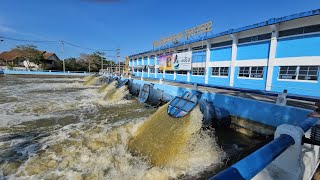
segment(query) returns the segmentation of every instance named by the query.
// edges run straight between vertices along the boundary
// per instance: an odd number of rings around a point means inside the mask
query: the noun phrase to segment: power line
[[[55,41],[41,40],[30,40],[22,39],[12,38],[1,36],[0,37],[0,38],[10,40],[24,42],[39,43],[56,43],[60,41]]]
[[[67,45],[82,49],[87,50],[97,51],[106,52],[113,52],[114,51],[115,53],[116,49],[112,50],[114,49],[96,49],[85,47],[71,43],[66,41],[61,41],[65,43],[65,44],[69,44]]]
[[[64,43],[70,46],[85,50],[95,51],[106,52],[115,52],[117,51],[116,49],[112,50],[114,49],[97,49],[85,47],[72,43],[68,42],[69,41],[57,40],[31,40],[23,39],[13,38],[2,36],[0,36],[0,38],[9,40],[22,42],[37,43],[55,43],[59,44],[63,42]]]

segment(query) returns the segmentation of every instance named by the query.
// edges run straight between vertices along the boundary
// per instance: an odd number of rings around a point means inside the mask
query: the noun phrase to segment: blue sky
[[[183,0],[179,1],[169,0],[56,0],[2,0],[0,8],[0,36],[23,39],[40,40],[64,40],[84,47],[88,47],[96,49],[115,49],[120,48],[122,57],[133,54],[152,49],[152,45],[153,41],[203,23],[212,20],[213,22],[213,33],[218,33],[233,28],[241,27],[269,19],[320,8],[320,0],[314,0],[209,0]],[[54,52],[61,57],[61,46],[56,43],[47,44],[35,43],[39,49]],[[77,57],[82,53],[90,53],[91,51],[77,48],[65,45],[65,57]],[[25,43],[14,41],[6,40],[0,43],[0,52],[11,49],[17,45]]]

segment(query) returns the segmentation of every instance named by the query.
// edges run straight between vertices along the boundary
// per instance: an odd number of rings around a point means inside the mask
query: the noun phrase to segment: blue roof
[[[257,28],[278,23],[287,21],[301,18],[311,16],[319,15],[320,13],[320,9],[315,9],[317,10],[313,10],[305,12],[295,14],[278,18],[273,18],[269,19],[269,20],[254,24],[239,28],[235,29],[230,29],[226,31],[215,34],[202,38],[198,38],[193,40],[189,40],[185,42],[180,43],[175,45],[170,45],[166,47],[162,47],[155,50],[151,50],[143,52],[129,56],[130,57],[137,56],[148,53],[175,47],[180,46],[185,44],[189,44],[200,41],[210,39],[221,36],[228,35],[239,32]]]

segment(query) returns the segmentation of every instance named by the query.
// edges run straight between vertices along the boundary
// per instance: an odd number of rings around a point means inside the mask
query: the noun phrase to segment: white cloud
[[[1,24],[0,25],[0,32],[5,33],[16,33],[18,32],[14,29],[5,25]]]

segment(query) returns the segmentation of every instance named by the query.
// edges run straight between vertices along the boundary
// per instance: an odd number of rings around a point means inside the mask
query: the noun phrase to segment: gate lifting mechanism
[[[199,100],[202,94],[202,93],[198,91],[191,93],[187,91],[182,95],[184,96],[180,97],[175,97],[170,103],[168,107],[168,113],[171,117],[178,118],[186,116],[190,112],[195,108],[198,103],[198,98]]]
[[[140,103],[146,103],[157,107],[164,104],[164,103],[168,102],[173,98],[172,96],[165,93],[162,90],[154,88],[154,84],[150,83],[152,84],[144,84],[140,90],[138,99]]]

